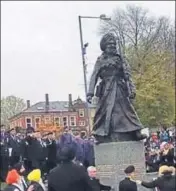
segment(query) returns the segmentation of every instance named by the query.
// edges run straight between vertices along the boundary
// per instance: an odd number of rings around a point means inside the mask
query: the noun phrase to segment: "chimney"
[[[30,100],[27,100],[27,109],[30,108]]]
[[[45,94],[45,107],[47,113],[49,109],[49,95],[47,94]]]
[[[69,103],[69,109],[70,111],[74,108],[71,107],[73,107],[72,100],[72,94],[69,94],[69,101],[68,99]]]

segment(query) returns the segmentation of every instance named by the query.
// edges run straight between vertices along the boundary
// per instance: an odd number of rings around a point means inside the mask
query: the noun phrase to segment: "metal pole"
[[[79,22],[79,26],[80,36],[81,48],[82,60],[83,68],[84,80],[85,94],[85,99],[87,96],[87,84],[86,71],[86,67],[84,53],[83,49],[84,47],[83,42],[82,27],[81,20],[81,16],[78,16]]]
[[[82,59],[83,69],[84,79],[85,95],[86,101],[87,99],[87,85],[86,70],[86,66],[84,54],[83,48],[84,48],[83,40],[82,29],[81,20],[81,16],[78,16],[79,23],[80,37],[81,47]],[[88,131],[89,135],[91,134],[90,121],[89,113],[89,109],[87,101],[86,102],[86,107],[88,119],[87,123],[88,121]]]

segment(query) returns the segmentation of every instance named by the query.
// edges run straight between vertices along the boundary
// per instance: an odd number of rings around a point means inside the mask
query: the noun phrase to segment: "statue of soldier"
[[[131,74],[129,66],[123,59],[121,55],[117,53],[116,42],[116,37],[112,33],[108,33],[101,38],[100,47],[103,53],[98,58],[95,65],[91,78],[88,92],[87,97],[87,101],[91,104],[91,100],[94,95],[99,98],[94,119],[93,134],[99,143],[103,142],[122,141],[143,140],[147,136],[141,133],[142,125],[136,113],[131,100],[135,98],[135,87],[133,83],[131,78]],[[97,87],[98,79],[102,80]]]

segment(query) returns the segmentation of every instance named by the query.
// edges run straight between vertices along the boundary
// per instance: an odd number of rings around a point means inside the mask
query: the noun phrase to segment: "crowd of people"
[[[30,127],[27,130],[25,135],[16,132],[14,128],[6,132],[1,131],[1,155],[0,168],[1,180],[7,184],[3,191],[81,191],[109,191],[115,189],[110,185],[103,185],[97,177],[97,171],[95,165],[94,147],[95,141],[94,137],[88,138],[81,138],[79,133],[73,134],[71,130],[66,126],[62,135],[57,140],[54,132],[48,132],[44,134]],[[149,172],[159,171],[158,177],[154,180],[150,182],[146,182],[141,180],[136,180],[136,176],[135,167],[132,165],[128,166],[124,171],[126,177],[120,182],[118,190],[121,191],[137,191],[138,187],[137,184],[147,188],[159,189],[161,191],[175,191],[175,169],[174,167],[175,163],[174,146],[175,135],[170,133],[165,129],[158,134],[154,133],[145,141],[146,153],[146,166],[151,168]],[[154,161],[150,162],[149,157],[154,150],[159,158],[156,167]],[[164,134],[167,132],[167,136]]]
[[[17,133],[15,128],[11,129],[6,132],[1,132],[1,155],[0,159],[1,165],[1,169],[0,173],[1,180],[5,180],[6,175],[9,168],[12,167],[19,162],[23,161],[26,171],[26,172],[30,172],[35,169],[41,169],[42,177],[48,174],[49,171],[55,167],[57,163],[56,156],[57,150],[58,150],[67,145],[71,145],[74,149],[76,153],[75,162],[83,165],[86,167],[90,166],[94,166],[94,151],[93,147],[94,143],[94,138],[84,138],[84,139],[80,137],[79,133],[73,134],[71,130],[66,126],[63,133],[58,140],[53,132],[47,132],[43,134],[41,132],[37,131],[31,127],[26,130],[26,134]]]
[[[74,162],[76,154],[75,150],[71,147],[67,145],[63,147],[59,150],[57,156],[59,161],[58,166],[51,170],[48,176],[48,182],[47,187],[43,182],[41,173],[41,169],[35,169],[30,172],[27,176],[27,180],[25,180],[24,175],[25,169],[22,163],[19,163],[10,170],[9,170],[7,175],[6,180],[7,185],[3,191],[47,191],[45,190],[52,191],[108,191],[113,190],[113,187],[111,186],[101,184],[99,180],[96,175],[97,171],[96,172],[96,167],[92,166],[88,167],[87,172],[83,166]],[[118,191],[138,191],[138,184],[146,188],[155,189],[158,191],[175,191],[176,186],[175,168],[171,167],[165,165],[160,167],[158,177],[154,180],[148,182],[140,180],[136,180],[136,171],[134,166],[130,164],[123,172],[127,175],[121,182],[120,180]]]
[[[156,172],[160,169],[159,168],[161,165],[176,166],[175,149],[175,135],[174,131],[168,130],[165,128],[162,129],[162,130],[155,133],[151,133],[151,136],[149,136],[145,143],[145,148],[146,162],[146,166],[147,172]]]

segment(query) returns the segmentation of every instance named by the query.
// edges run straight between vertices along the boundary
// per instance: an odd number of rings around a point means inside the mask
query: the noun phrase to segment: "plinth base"
[[[95,153],[95,161],[97,169],[97,172],[101,182],[102,183],[106,185],[110,185],[114,187],[116,191],[118,191],[119,182],[125,178],[125,175],[124,170],[127,166],[132,165],[134,165],[136,169],[136,173],[137,177],[136,179],[143,180],[147,180],[145,165],[144,145],[143,142],[127,141],[129,142],[122,142],[106,143],[98,145],[94,147]],[[144,189],[146,188],[140,186],[139,190],[141,191],[145,191],[148,189]]]

